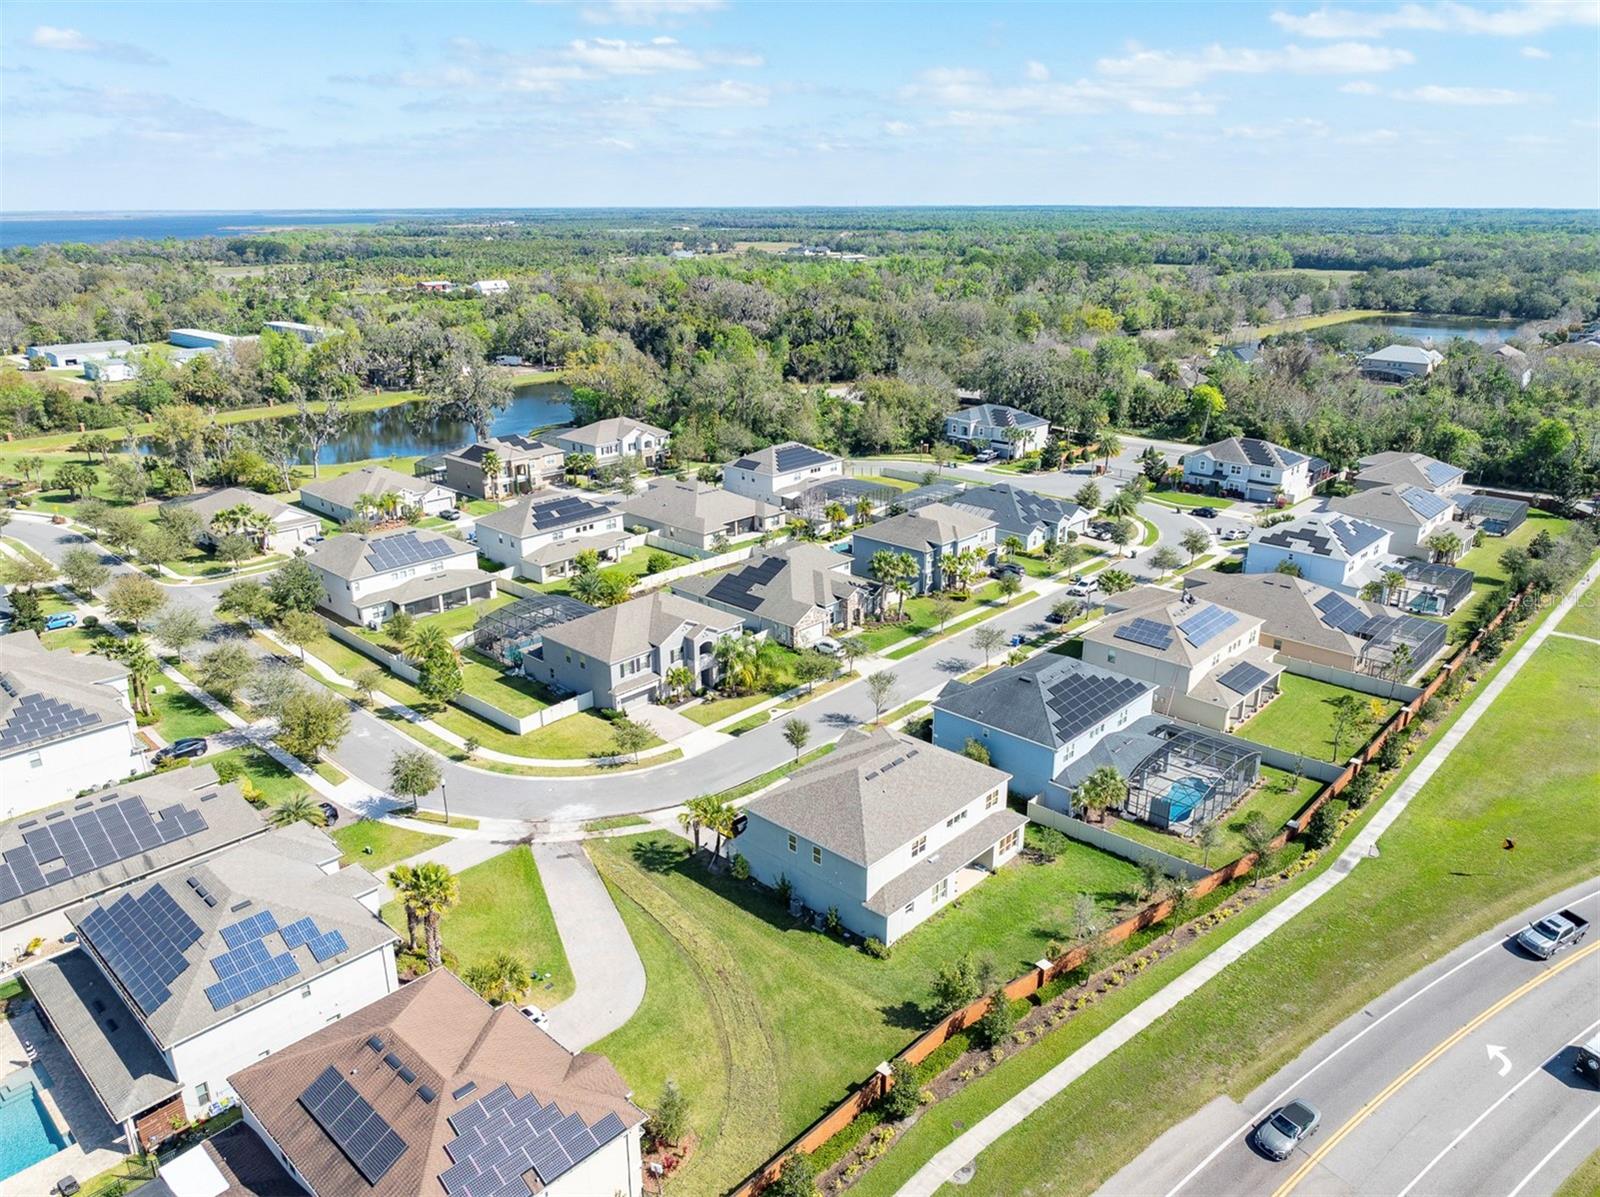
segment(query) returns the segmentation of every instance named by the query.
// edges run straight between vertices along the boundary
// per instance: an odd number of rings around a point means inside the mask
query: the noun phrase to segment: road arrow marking
[[[1503,1047],[1497,1045],[1489,1044],[1487,1048],[1487,1055],[1490,1060],[1498,1059],[1501,1065],[1498,1074],[1502,1077],[1506,1076],[1513,1065],[1506,1055]]]

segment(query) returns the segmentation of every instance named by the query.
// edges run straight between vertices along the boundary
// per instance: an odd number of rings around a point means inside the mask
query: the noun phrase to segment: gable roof
[[[4,756],[82,734],[100,727],[128,723],[134,716],[105,684],[127,678],[126,668],[94,653],[78,655],[45,648],[36,633],[22,630],[0,637],[0,755]]]
[[[355,508],[357,499],[364,495],[378,496],[393,491],[415,495],[424,495],[434,488],[434,484],[414,476],[408,476],[383,466],[369,466],[331,478],[309,482],[301,487],[301,494],[309,494],[337,506]]]
[[[918,552],[927,552],[933,548],[975,536],[997,525],[995,520],[982,513],[943,503],[929,503],[911,512],[888,518],[858,531],[856,535],[864,539]]]
[[[513,460],[528,456],[564,455],[563,450],[540,439],[525,437],[518,434],[507,434],[471,444],[445,454],[443,456],[480,466],[484,456],[491,451],[496,453],[502,466]]]
[[[427,529],[404,528],[374,534],[348,533],[337,534],[320,543],[307,558],[308,562],[346,580],[352,581],[390,572],[405,565],[447,560],[465,555],[470,566],[476,568],[476,551],[472,545]]]
[[[640,656],[662,643],[686,622],[691,625],[691,632],[701,629],[716,633],[735,633],[743,627],[740,617],[661,590],[592,613],[544,630],[544,644],[564,647],[598,660],[614,663]]]
[[[476,526],[504,533],[519,539],[606,519],[614,514],[613,508],[576,494],[562,494],[553,496],[528,496],[476,520]]]
[[[990,486],[968,489],[953,498],[950,505],[960,509],[977,511],[992,518],[1003,532],[1025,536],[1037,529],[1052,535],[1061,521],[1076,518],[1083,509],[1072,502],[1044,496],[1004,482]]]
[[[620,510],[625,514],[704,534],[720,530],[730,522],[754,518],[768,518],[782,513],[780,508],[759,500],[735,494],[721,487],[691,480],[661,479],[652,482],[644,491],[630,497],[620,505]]]
[[[1358,481],[1382,484],[1411,485],[1433,490],[1459,483],[1465,477],[1465,471],[1448,463],[1421,453],[1388,451],[1367,456],[1359,460]]]
[[[630,1102],[628,1087],[608,1060],[590,1053],[571,1054],[509,1004],[492,1008],[446,969],[438,969],[233,1075],[229,1081],[260,1125],[316,1192],[401,1197],[540,1192],[572,1165],[572,1155],[596,1150],[643,1122],[645,1115]],[[318,1094],[312,1087],[330,1073],[376,1116],[370,1139],[375,1142],[386,1128],[395,1135],[394,1152],[376,1180],[366,1178],[310,1111]]]
[[[1451,500],[1416,486],[1384,485],[1330,500],[1329,506],[1333,510],[1360,518],[1420,528],[1439,516],[1455,509]]]
[[[1010,782],[1007,773],[889,729],[848,732],[835,752],[796,771],[782,784],[745,807],[747,814],[756,815],[864,868],[897,850],[979,797]]]
[[[300,524],[321,524],[316,516],[306,511],[294,508],[272,497],[240,487],[227,487],[178,499],[173,502],[193,510],[208,522],[221,511],[244,505],[271,518],[276,525],[284,527]]]
[[[791,628],[818,608],[826,608],[864,586],[843,572],[849,560],[822,545],[798,544],[756,554],[734,569],[714,575],[688,577],[672,584],[677,593],[714,600]]]
[[[1220,462],[1257,466],[1288,470],[1310,460],[1307,456],[1271,442],[1257,438],[1230,437],[1207,446],[1200,451]]]
[[[1155,689],[1152,685],[1067,657],[1044,653],[1012,667],[1002,668],[970,684],[950,682],[933,705],[936,711],[946,711],[1034,743],[1057,749]]]
[[[1262,619],[1263,634],[1342,653],[1359,654],[1364,639],[1356,634],[1375,620],[1381,622],[1388,618],[1379,608],[1304,579],[1274,572],[1255,574],[1225,574],[1210,570],[1195,570],[1185,577],[1185,592],[1194,592],[1201,598]]]
[[[841,460],[833,454],[796,441],[789,441],[761,449],[746,455],[733,462],[728,468],[751,470],[759,474],[771,476],[836,462]]]
[[[954,417],[993,427],[1004,428],[1034,428],[1048,425],[1048,420],[1034,414],[1001,404],[987,403],[961,409],[950,414]]]
[[[1361,359],[1363,363],[1373,363],[1378,364],[1391,363],[1415,365],[1433,365],[1443,360],[1443,355],[1435,350],[1397,344],[1393,344],[1366,355]]]
[[[1328,516],[1305,516],[1252,532],[1250,542],[1344,563],[1390,534],[1384,529],[1364,521],[1341,515]]]
[[[668,436],[666,430],[630,417],[617,417],[603,420],[579,427],[557,430],[548,434],[551,438],[591,446],[618,441],[635,431],[649,433],[661,438]]]
[[[1223,644],[1236,639],[1262,624],[1259,618],[1227,609],[1217,604],[1171,593],[1169,601],[1148,603],[1108,615],[1098,624],[1084,631],[1081,638],[1114,648],[1191,666],[1208,658]]]

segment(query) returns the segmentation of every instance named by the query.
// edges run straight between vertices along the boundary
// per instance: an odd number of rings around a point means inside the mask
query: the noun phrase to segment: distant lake
[[[1513,335],[1522,322],[1491,320],[1483,318],[1417,314],[1360,318],[1328,327],[1361,336],[1380,334],[1391,340],[1414,340],[1441,343],[1460,338],[1488,345],[1500,345]]]
[[[322,210],[316,211],[268,210],[235,212],[125,213],[32,213],[0,216],[0,248],[58,243],[95,243],[131,239],[163,240],[169,238],[185,239],[212,236],[233,236],[276,228],[342,225],[371,225],[430,215],[435,213],[370,210]]]

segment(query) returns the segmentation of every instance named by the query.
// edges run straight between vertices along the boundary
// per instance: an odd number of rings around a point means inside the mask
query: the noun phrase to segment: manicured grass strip
[[[331,762],[324,760],[316,763],[313,767],[315,772],[326,781],[335,786],[342,784],[349,776]]]
[[[737,736],[766,725],[772,717],[772,711],[761,711],[723,729],[726,735]]]
[[[919,596],[905,601],[905,621],[892,623],[858,632],[852,639],[868,652],[880,652],[905,640],[939,630],[939,621],[935,608],[936,596]],[[998,597],[998,587],[991,581],[965,597],[953,595],[945,596],[954,606],[944,631],[949,632],[958,619],[980,608],[984,600]],[[991,612],[999,608],[986,608]]]
[[[1596,1150],[1556,1191],[1553,1197],[1591,1197],[1600,1192],[1600,1150]]]
[[[1589,587],[1565,618],[1558,624],[1558,631],[1600,639],[1600,581]]]
[[[649,821],[638,815],[621,815],[592,820],[585,823],[583,828],[587,832],[597,832],[647,826]]]
[[[1304,754],[1313,759],[1328,762],[1349,757],[1400,705],[1397,701],[1377,698],[1312,678],[1284,672],[1279,679],[1280,693],[1260,713],[1235,729],[1235,734],[1249,740]],[[1333,738],[1337,701],[1352,694],[1360,703],[1360,722],[1344,729],[1335,754]]]
[[[170,743],[182,738],[209,736],[225,731],[227,726],[223,719],[185,691],[169,674],[164,672],[152,681],[151,706],[157,717],[156,730]]]
[[[480,824],[478,819],[457,814],[453,814],[447,823],[442,811],[437,812],[429,810],[418,810],[409,813],[406,817],[418,821],[448,826],[459,829],[468,830],[477,830]]]
[[[799,768],[834,751],[837,745],[828,744],[804,753],[797,762],[792,760],[719,793],[715,796],[724,801],[732,801],[745,797],[762,789]]]
[[[1508,576],[1499,561],[1504,552],[1513,547],[1524,548],[1542,532],[1548,532],[1552,538],[1557,537],[1566,529],[1570,521],[1543,511],[1530,509],[1524,523],[1506,537],[1485,536],[1481,545],[1466,552],[1454,563],[1459,567],[1472,570],[1476,578],[1471,594],[1447,620],[1453,642],[1463,639],[1467,626],[1489,593],[1506,582]]]
[[[443,944],[457,956],[461,971],[501,951],[519,955],[539,977],[527,999],[546,1008],[570,996],[575,983],[554,922],[536,864],[528,847],[519,846],[459,873],[459,902],[442,916],[440,931]],[[383,906],[383,918],[404,935],[405,921],[402,905],[396,900]]]
[[[343,853],[342,864],[356,863],[374,871],[418,854],[447,841],[448,837],[414,831],[379,820],[363,819],[332,830],[331,836]]]
[[[759,691],[753,694],[707,700],[681,710],[684,717],[702,726],[710,726],[761,702],[771,700],[772,694]]]
[[[1210,507],[1220,511],[1233,505],[1233,500],[1224,498],[1171,490],[1161,490],[1150,493],[1147,497],[1152,500],[1180,507]]]
[[[222,767],[223,761],[237,761],[243,770],[244,776],[248,777],[268,804],[276,805],[289,798],[308,791],[309,787],[266,751],[254,745],[243,745],[205,758],[204,763],[216,767]]]
[[[887,658],[896,660],[905,658],[930,644],[950,637],[981,623],[1017,602],[1031,600],[1034,596],[1026,594],[1020,594],[1007,601],[998,602],[986,609],[981,609],[964,619],[950,623],[944,629],[910,644],[884,654]]]
[[[98,629],[90,629],[79,626],[78,627],[43,633],[40,637],[41,643],[52,650],[59,649],[78,655],[91,651],[95,648],[97,640],[104,634]]]

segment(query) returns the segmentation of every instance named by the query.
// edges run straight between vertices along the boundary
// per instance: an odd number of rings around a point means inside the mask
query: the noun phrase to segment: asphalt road
[[[1424,969],[1339,1026],[1239,1104],[1223,1097],[1163,1135],[1101,1190],[1102,1197],[1223,1197],[1382,1194],[1392,1197],[1538,1197],[1552,1193],[1600,1144],[1600,1091],[1574,1072],[1575,1047],[1600,1031],[1600,936],[1545,962],[1526,956],[1508,938],[1533,918],[1567,905],[1600,920],[1600,881],[1591,881],[1541,904]],[[1253,1130],[1267,1114],[1292,1099],[1304,1099],[1322,1111],[1321,1127],[1286,1162],[1274,1162],[1253,1147]]]

